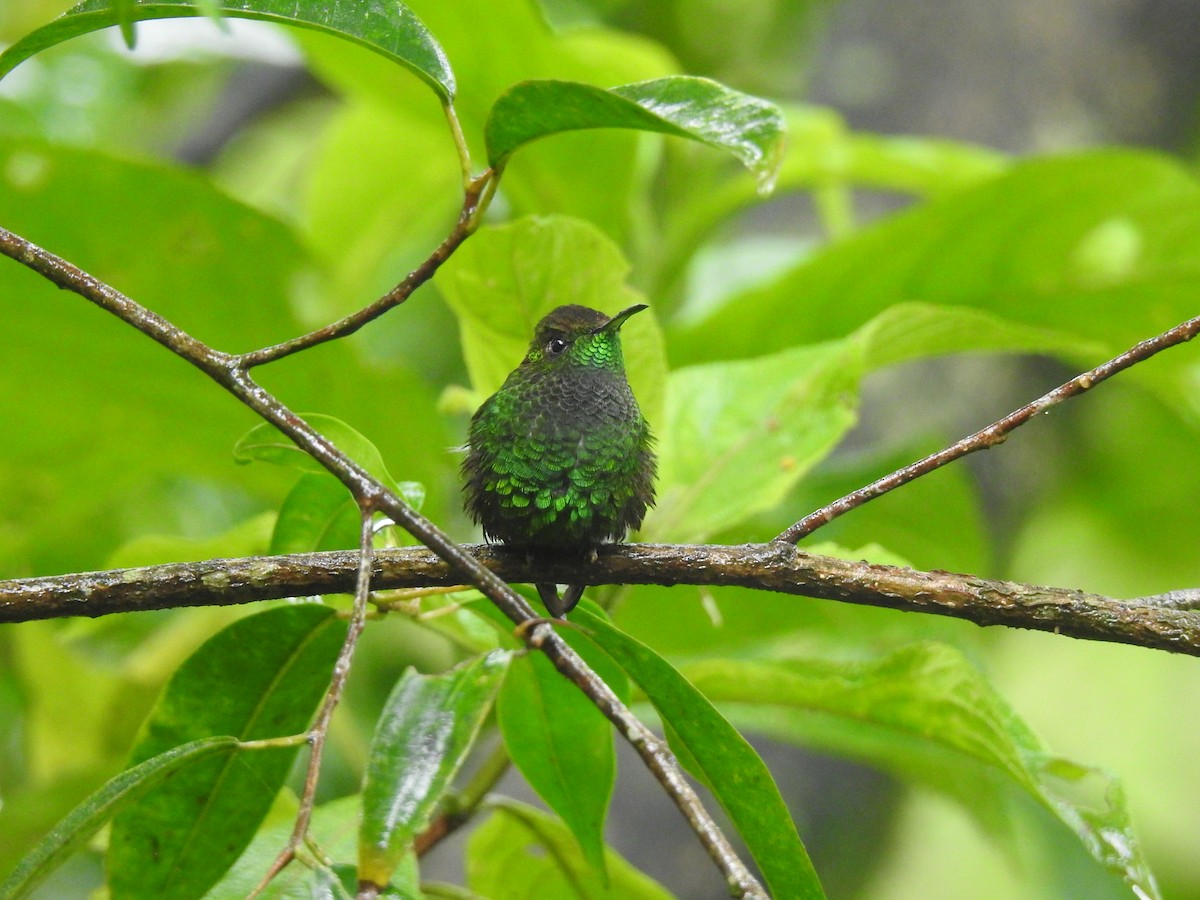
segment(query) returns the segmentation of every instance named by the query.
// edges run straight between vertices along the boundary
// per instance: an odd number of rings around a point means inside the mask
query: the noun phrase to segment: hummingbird
[[[627,531],[639,527],[654,499],[655,459],[650,431],[626,379],[619,330],[629,317],[649,307],[637,303],[611,317],[582,305],[560,305],[539,321],[525,358],[474,414],[468,431],[468,452],[463,464],[465,510],[482,528],[485,538],[529,553],[592,559],[599,544],[623,539]],[[537,591],[551,614],[562,619],[577,603],[586,585],[568,585],[561,599],[555,584],[537,583]]]

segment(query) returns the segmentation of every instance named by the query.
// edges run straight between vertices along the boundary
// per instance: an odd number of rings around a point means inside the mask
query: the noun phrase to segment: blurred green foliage
[[[793,103],[785,108],[789,137],[772,200],[730,156],[680,139],[615,129],[557,134],[514,153],[484,226],[412,300],[360,333],[257,372],[292,409],[336,417],[357,458],[424,489],[423,512],[463,541],[474,537],[459,509],[456,454],[470,410],[520,358],[532,320],[561,301],[615,309],[645,297],[654,311],[626,329],[631,378],[660,442],[663,482],[644,535],[663,540],[764,541],[813,508],[996,418],[1077,372],[1193,314],[1200,289],[1200,182],[1179,159],[1118,147],[1019,161],[936,137],[855,133],[835,110]],[[738,590],[644,587],[593,592],[662,678],[688,677],[746,734],[870,764],[908,785],[870,815],[891,832],[886,845],[846,820],[857,781],[824,784],[812,810],[784,790],[816,866],[830,895],[985,897],[1131,896],[1119,873],[1146,887],[1146,860],[1170,897],[1200,896],[1194,751],[1200,742],[1192,660],[1035,634],[983,632],[961,623]],[[428,255],[455,223],[462,173],[436,91],[392,60],[329,34],[287,29],[307,72],[288,101],[237,122],[212,158],[190,167],[171,161],[184,139],[214,128],[245,66],[221,51],[146,58],[149,25],[138,23],[139,50],[119,52],[116,29],[51,46],[0,83],[0,224],[63,256],[222,350],[246,350],[283,340],[367,304]],[[0,360],[0,578],[353,544],[353,512],[323,477],[273,464],[269,441],[244,440],[253,417],[193,370],[118,322],[8,261],[0,261],[5,343]],[[1196,585],[1197,362],[1188,348],[1171,351],[1021,431],[987,460],[941,471],[855,512],[817,535],[810,549],[1131,596]],[[195,702],[214,692],[252,697],[229,637],[270,609],[206,609],[8,626],[0,631],[0,873],[5,873],[79,801],[125,766],[143,723],[173,708],[164,685],[204,666],[227,675],[190,687]],[[567,79],[604,87],[687,72],[770,97],[798,96],[808,57],[794,50],[828,12],[822,0],[491,3],[410,3],[444,50],[457,79],[456,113],[478,166],[492,103],[521,79]],[[490,811],[465,848],[466,884],[496,898],[527,883],[568,885],[587,896],[609,886],[630,896],[661,896],[664,890],[599,841],[611,756],[529,777],[563,821],[511,802]],[[338,865],[354,862],[353,813],[375,723],[404,667],[437,673],[506,641],[477,601],[432,623],[370,622],[338,723],[314,826]],[[528,661],[501,694],[500,725],[526,775],[594,732],[586,710],[531,710],[555,690]],[[286,789],[242,858],[208,896],[241,896],[280,847],[295,803]],[[103,839],[53,876],[42,896],[80,896],[102,882]],[[0,7],[0,40],[13,42],[66,8],[62,2]],[[865,226],[854,213],[861,191],[893,195],[899,210]],[[176,33],[219,35],[212,22],[187,21]],[[527,862],[526,847],[539,842],[557,862]],[[672,890],[670,871],[631,858]],[[338,866],[309,880],[343,878]]]

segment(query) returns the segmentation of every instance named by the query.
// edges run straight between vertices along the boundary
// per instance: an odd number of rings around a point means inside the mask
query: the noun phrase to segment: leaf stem
[[[452,102],[443,102],[443,111],[453,139],[460,164],[464,191],[469,191],[473,179],[472,170],[472,165],[468,146],[455,109]]]

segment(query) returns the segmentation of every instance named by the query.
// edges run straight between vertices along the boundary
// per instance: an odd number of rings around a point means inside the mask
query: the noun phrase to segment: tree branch
[[[738,586],[815,598],[950,616],[985,626],[998,625],[1059,633],[1081,639],[1117,642],[1200,657],[1200,613],[1189,609],[1200,601],[1197,591],[1175,592],[1128,601],[1080,591],[849,561],[809,554],[781,542],[766,544],[692,546],[648,544],[602,546],[594,563],[539,561],[484,545],[465,545],[461,548],[507,582],[531,582],[538,579],[562,583]],[[227,559],[0,582],[0,622],[206,605],[228,605],[275,598],[353,592],[358,555],[354,550],[285,556]],[[375,590],[452,585],[462,576],[424,547],[377,551],[371,578]]]
[[[487,596],[517,626],[529,646],[542,651],[560,673],[577,685],[630,743],[690,824],[706,852],[721,871],[731,896],[765,898],[766,894],[688,784],[677,761],[592,670],[547,624],[532,624],[539,618],[522,596],[381,483],[251,378],[249,367],[288,355],[356,330],[340,324],[268,350],[265,357],[218,352],[115,289],[47,251],[0,226],[0,253],[21,263],[56,284],[104,308],[200,369],[237,399],[280,430],[348,488],[364,515],[381,511],[432,550],[453,569]],[[466,200],[457,243],[444,243],[392,293],[408,297],[477,226],[478,201],[485,203],[494,191],[495,179],[485,174],[477,182],[479,194]],[[385,310],[390,293],[368,309],[384,304],[377,314],[365,314],[364,323]]]
[[[1101,382],[1165,349],[1192,340],[1200,331],[1200,316],[1186,321],[1151,339],[1146,340],[1114,358],[1076,377],[979,431],[960,440],[954,444],[892,473],[831,503],[801,519],[776,537],[777,541],[796,543],[841,515],[970,453],[990,448],[1006,441],[1010,433],[1037,415],[1066,400],[1080,395]]]
[[[282,343],[243,354],[237,358],[238,364],[245,369],[273,362],[323,343],[351,335],[392,308],[406,301],[416,289],[428,281],[461,244],[477,229],[481,214],[486,208],[495,190],[495,174],[490,170],[466,183],[464,200],[457,223],[452,231],[424,262],[410,273],[391,290],[370,304],[326,326]]]

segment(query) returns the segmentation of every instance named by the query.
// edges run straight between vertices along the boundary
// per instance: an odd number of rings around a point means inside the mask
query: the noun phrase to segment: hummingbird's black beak
[[[619,330],[628,318],[641,311],[649,308],[647,304],[636,304],[625,309],[618,313],[603,325],[593,329],[593,333],[597,333],[603,331],[615,331]]]

